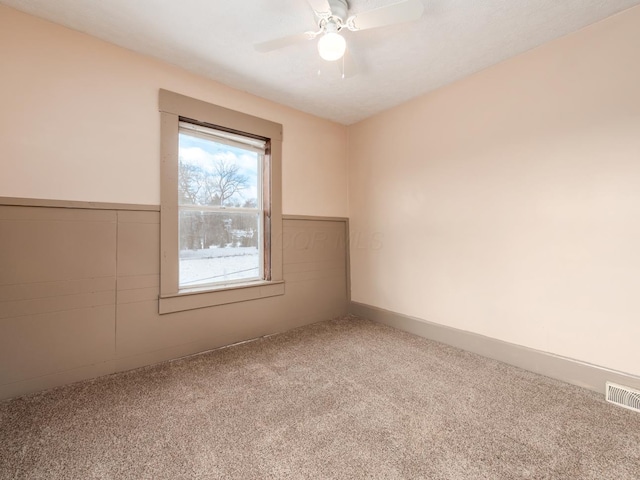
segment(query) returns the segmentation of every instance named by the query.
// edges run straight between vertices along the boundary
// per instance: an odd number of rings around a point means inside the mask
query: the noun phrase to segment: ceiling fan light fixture
[[[317,46],[321,58],[327,61],[335,61],[343,57],[346,49],[346,42],[343,36],[335,32],[326,32],[319,40]]]

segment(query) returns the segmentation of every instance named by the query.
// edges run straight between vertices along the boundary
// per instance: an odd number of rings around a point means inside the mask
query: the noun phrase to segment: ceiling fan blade
[[[306,33],[296,34],[260,43],[254,45],[255,50],[264,53],[297,44],[315,38],[315,32],[304,32]]]
[[[331,12],[331,8],[329,3],[328,0],[307,0],[312,9],[318,14],[323,13],[329,13]]]
[[[361,30],[380,27],[417,20],[421,17],[424,10],[424,6],[421,0],[405,0],[405,1],[387,6],[364,12],[349,18],[347,25],[350,30]]]

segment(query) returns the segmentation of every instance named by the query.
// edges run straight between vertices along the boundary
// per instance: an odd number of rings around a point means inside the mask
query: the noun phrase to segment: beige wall
[[[0,6],[0,167],[0,196],[158,205],[160,201],[158,88],[163,88],[280,123],[284,125],[283,162],[283,212],[287,214],[347,216],[346,128],[227,87],[172,66],[101,41],[93,37]]]
[[[640,8],[636,8],[350,127],[349,133],[352,300],[633,374],[640,374],[640,68]]]

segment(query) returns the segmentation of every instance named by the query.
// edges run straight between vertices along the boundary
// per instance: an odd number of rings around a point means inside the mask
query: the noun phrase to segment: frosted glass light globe
[[[346,41],[339,33],[329,32],[321,37],[318,42],[318,50],[322,59],[329,61],[334,61],[339,59],[344,55],[346,48]]]

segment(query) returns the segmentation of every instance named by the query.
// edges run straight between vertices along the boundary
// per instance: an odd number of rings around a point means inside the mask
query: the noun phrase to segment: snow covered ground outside
[[[180,250],[179,274],[180,278],[180,285],[186,287],[212,283],[257,278],[260,271],[260,261],[258,249],[254,247],[231,247],[223,248],[218,247],[209,249],[191,250]]]

